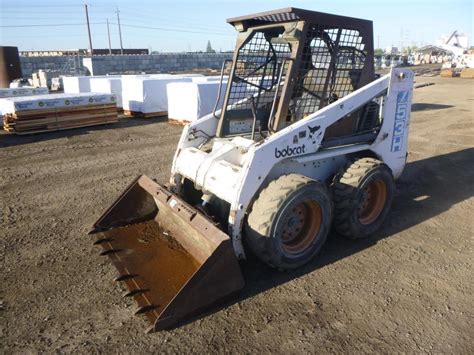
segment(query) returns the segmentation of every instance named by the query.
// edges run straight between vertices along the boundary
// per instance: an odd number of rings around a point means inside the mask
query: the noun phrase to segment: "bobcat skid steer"
[[[133,297],[139,306],[136,312],[144,314],[152,323],[151,331],[172,327],[189,315],[241,289],[245,285],[238,263],[250,252],[271,266],[282,270],[296,268],[316,257],[332,228],[340,234],[352,238],[362,238],[377,231],[389,211],[394,192],[394,179],[400,176],[405,165],[413,83],[413,72],[394,68],[389,75],[378,78],[374,74],[372,22],[293,8],[273,11],[229,19],[238,34],[222,109],[184,127],[172,164],[170,184],[165,187],[144,176],[138,177],[95,224],[92,234],[119,272],[116,280],[124,283],[128,289],[126,296]]]

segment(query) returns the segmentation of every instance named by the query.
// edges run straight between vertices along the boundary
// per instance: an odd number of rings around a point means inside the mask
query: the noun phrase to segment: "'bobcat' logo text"
[[[301,146],[293,147],[293,148],[288,146],[280,151],[278,148],[275,148],[275,158],[288,157],[295,155],[305,154],[305,146],[304,144]]]

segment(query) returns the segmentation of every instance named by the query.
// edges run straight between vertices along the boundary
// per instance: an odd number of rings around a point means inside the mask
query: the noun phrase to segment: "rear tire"
[[[311,260],[320,250],[326,240],[332,222],[332,205],[328,190],[323,184],[298,174],[289,174],[272,181],[261,193],[253,205],[244,227],[245,239],[248,246],[257,257],[269,265],[281,270],[297,268]]]
[[[394,179],[390,169],[385,164],[378,160],[373,158],[361,158],[354,162],[346,169],[344,173],[337,177],[333,187],[334,205],[334,225],[337,232],[342,235],[351,239],[357,239],[366,237],[374,233],[382,224],[390,209],[393,198],[395,187]]]

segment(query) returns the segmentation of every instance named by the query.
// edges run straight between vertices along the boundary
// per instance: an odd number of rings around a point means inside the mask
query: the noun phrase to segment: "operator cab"
[[[222,138],[226,137],[241,136],[258,141],[302,119],[374,80],[372,21],[358,19],[293,8],[278,10],[241,17],[233,18],[228,20],[239,32],[228,85],[219,121],[217,136]],[[325,139],[335,138],[376,131],[381,122],[379,115],[380,103],[374,102],[350,114],[326,131]]]

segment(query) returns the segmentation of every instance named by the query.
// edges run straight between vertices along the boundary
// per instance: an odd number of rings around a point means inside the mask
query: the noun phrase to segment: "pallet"
[[[118,123],[118,116],[115,104],[107,104],[103,105],[96,105],[77,107],[71,107],[17,111],[13,113],[6,113],[3,117],[3,128],[8,132],[21,135],[54,131],[114,123]]]
[[[116,104],[99,104],[95,105],[84,106],[68,107],[60,107],[44,109],[17,110],[15,113],[8,113],[16,117],[20,117],[35,116],[43,114],[49,114],[55,113],[59,114],[63,113],[76,112],[78,111],[83,112],[98,110],[108,109],[112,109],[112,108],[116,110]]]
[[[66,127],[62,127],[54,129],[42,129],[23,132],[19,132],[8,129],[6,129],[6,131],[19,135],[27,135],[41,133],[57,131],[65,130],[69,129],[86,127],[102,125],[113,123],[112,121],[108,121],[106,122],[98,122],[86,124],[82,124],[73,126],[73,125]]]
[[[461,72],[460,77],[463,78],[470,78],[470,79],[474,78],[474,68],[464,68]]]
[[[55,112],[45,113],[33,115],[20,115],[8,113],[4,115],[4,120],[11,122],[35,121],[42,120],[52,120],[56,121],[63,118],[76,117],[80,117],[89,116],[95,114],[100,114],[104,115],[113,114],[117,115],[115,108],[106,108],[108,109],[94,110],[74,111],[66,112],[68,111],[59,112],[61,111]]]
[[[168,118],[168,123],[175,125],[185,126],[186,125],[190,123],[191,123],[191,121],[181,120],[176,119]]]
[[[455,71],[451,69],[443,69],[442,71],[441,69],[440,76],[443,77],[455,77]]]
[[[150,118],[167,116],[168,112],[167,111],[157,112],[145,113],[137,111],[123,110],[124,115],[127,116],[137,118]]]
[[[26,121],[16,120],[18,121],[12,121],[8,120],[8,118],[4,120],[4,126],[14,128],[17,130],[24,130],[40,126],[50,126],[52,127],[57,126],[66,125],[70,122],[88,122],[92,120],[98,121],[113,122],[118,122],[117,115],[111,114],[106,114],[101,113],[97,114],[84,116],[78,116],[76,115],[68,117],[63,117],[59,118],[55,117],[42,119],[38,119]]]

